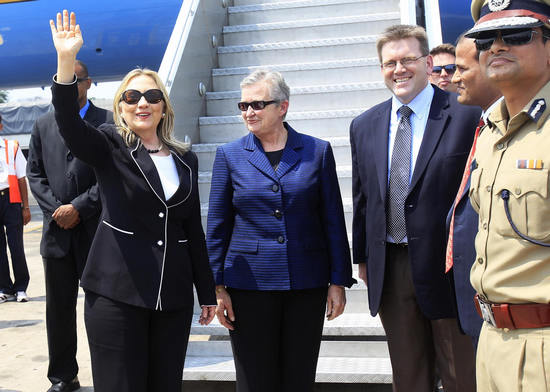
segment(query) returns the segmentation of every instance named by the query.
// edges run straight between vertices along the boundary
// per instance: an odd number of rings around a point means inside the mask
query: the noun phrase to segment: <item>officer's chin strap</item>
[[[510,194],[509,190],[505,189],[501,191],[501,196],[503,200],[505,212],[508,220],[512,228],[517,235],[523,239],[532,243],[538,245],[545,247],[550,247],[550,244],[541,242],[527,236],[521,233],[513,222],[510,215],[508,202],[509,200]]]

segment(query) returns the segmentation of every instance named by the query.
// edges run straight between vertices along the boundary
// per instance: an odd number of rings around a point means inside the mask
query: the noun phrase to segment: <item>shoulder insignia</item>
[[[506,9],[510,4],[510,0],[489,0],[488,5],[489,8],[491,12],[501,11]]]
[[[533,121],[537,122],[538,120],[542,115],[546,109],[546,103],[544,99],[539,99],[534,102],[533,103],[528,111],[529,116],[533,119]]]

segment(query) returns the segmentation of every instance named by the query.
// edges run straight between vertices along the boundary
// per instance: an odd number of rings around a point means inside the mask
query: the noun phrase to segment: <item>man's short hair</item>
[[[467,39],[471,39],[473,38],[468,38],[464,35],[466,34],[468,30],[466,30],[458,36],[457,40],[456,38],[455,48],[463,41]],[[476,49],[476,59],[479,63],[480,54],[480,51]],[[456,55],[455,56],[456,58]]]
[[[432,48],[432,49],[429,54],[433,56],[440,54],[449,54],[456,57],[456,53],[455,55],[456,50],[455,46],[449,43],[445,43]]]
[[[88,78],[89,76],[88,69],[86,65],[86,64],[79,60],[75,60],[75,65],[77,65],[81,67],[84,74],[85,75],[81,75],[85,78]]]
[[[377,40],[376,47],[380,62],[382,62],[382,57],[381,53],[384,45],[390,42],[411,38],[415,38],[419,43],[420,51],[423,56],[427,56],[429,53],[429,49],[428,38],[425,29],[419,26],[411,25],[393,25],[384,30],[383,32]]]

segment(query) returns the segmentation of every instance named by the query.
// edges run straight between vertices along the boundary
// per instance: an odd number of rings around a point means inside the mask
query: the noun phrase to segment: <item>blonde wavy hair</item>
[[[132,79],[138,76],[147,76],[154,80],[154,81],[163,94],[165,116],[162,117],[157,127],[157,135],[160,141],[168,147],[174,149],[181,154],[187,152],[190,148],[190,144],[181,142],[174,138],[173,134],[174,130],[174,111],[169,99],[169,95],[164,85],[157,72],[146,68],[136,68],[131,71],[125,76],[115,94],[113,105],[114,121],[118,131],[128,147],[141,143],[139,136],[132,131],[128,126],[122,116],[120,107],[122,100],[122,93],[126,90],[129,83]]]

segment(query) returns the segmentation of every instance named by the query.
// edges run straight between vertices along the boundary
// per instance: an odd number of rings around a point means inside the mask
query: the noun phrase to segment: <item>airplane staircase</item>
[[[399,0],[300,0],[296,1],[254,0],[234,0],[234,5],[227,8],[228,24],[224,27],[217,53],[217,67],[211,70],[210,91],[205,93],[206,115],[199,118],[199,143],[192,146],[199,159],[199,187],[203,220],[205,228],[212,168],[216,147],[247,134],[236,105],[240,97],[239,82],[257,67],[281,71],[291,89],[289,111],[286,120],[298,131],[330,141],[333,148],[344,205],[347,229],[351,233],[351,159],[348,130],[352,119],[370,107],[390,96],[382,81],[375,46],[376,37],[385,28],[401,21]],[[383,329],[378,318],[372,318],[368,312],[366,286],[361,282],[347,291],[347,305],[344,315],[325,324],[316,380],[316,391],[391,391],[391,368]],[[216,320],[210,326],[199,326],[196,314],[192,327],[183,379],[185,391],[234,391],[235,373],[228,333]]]

